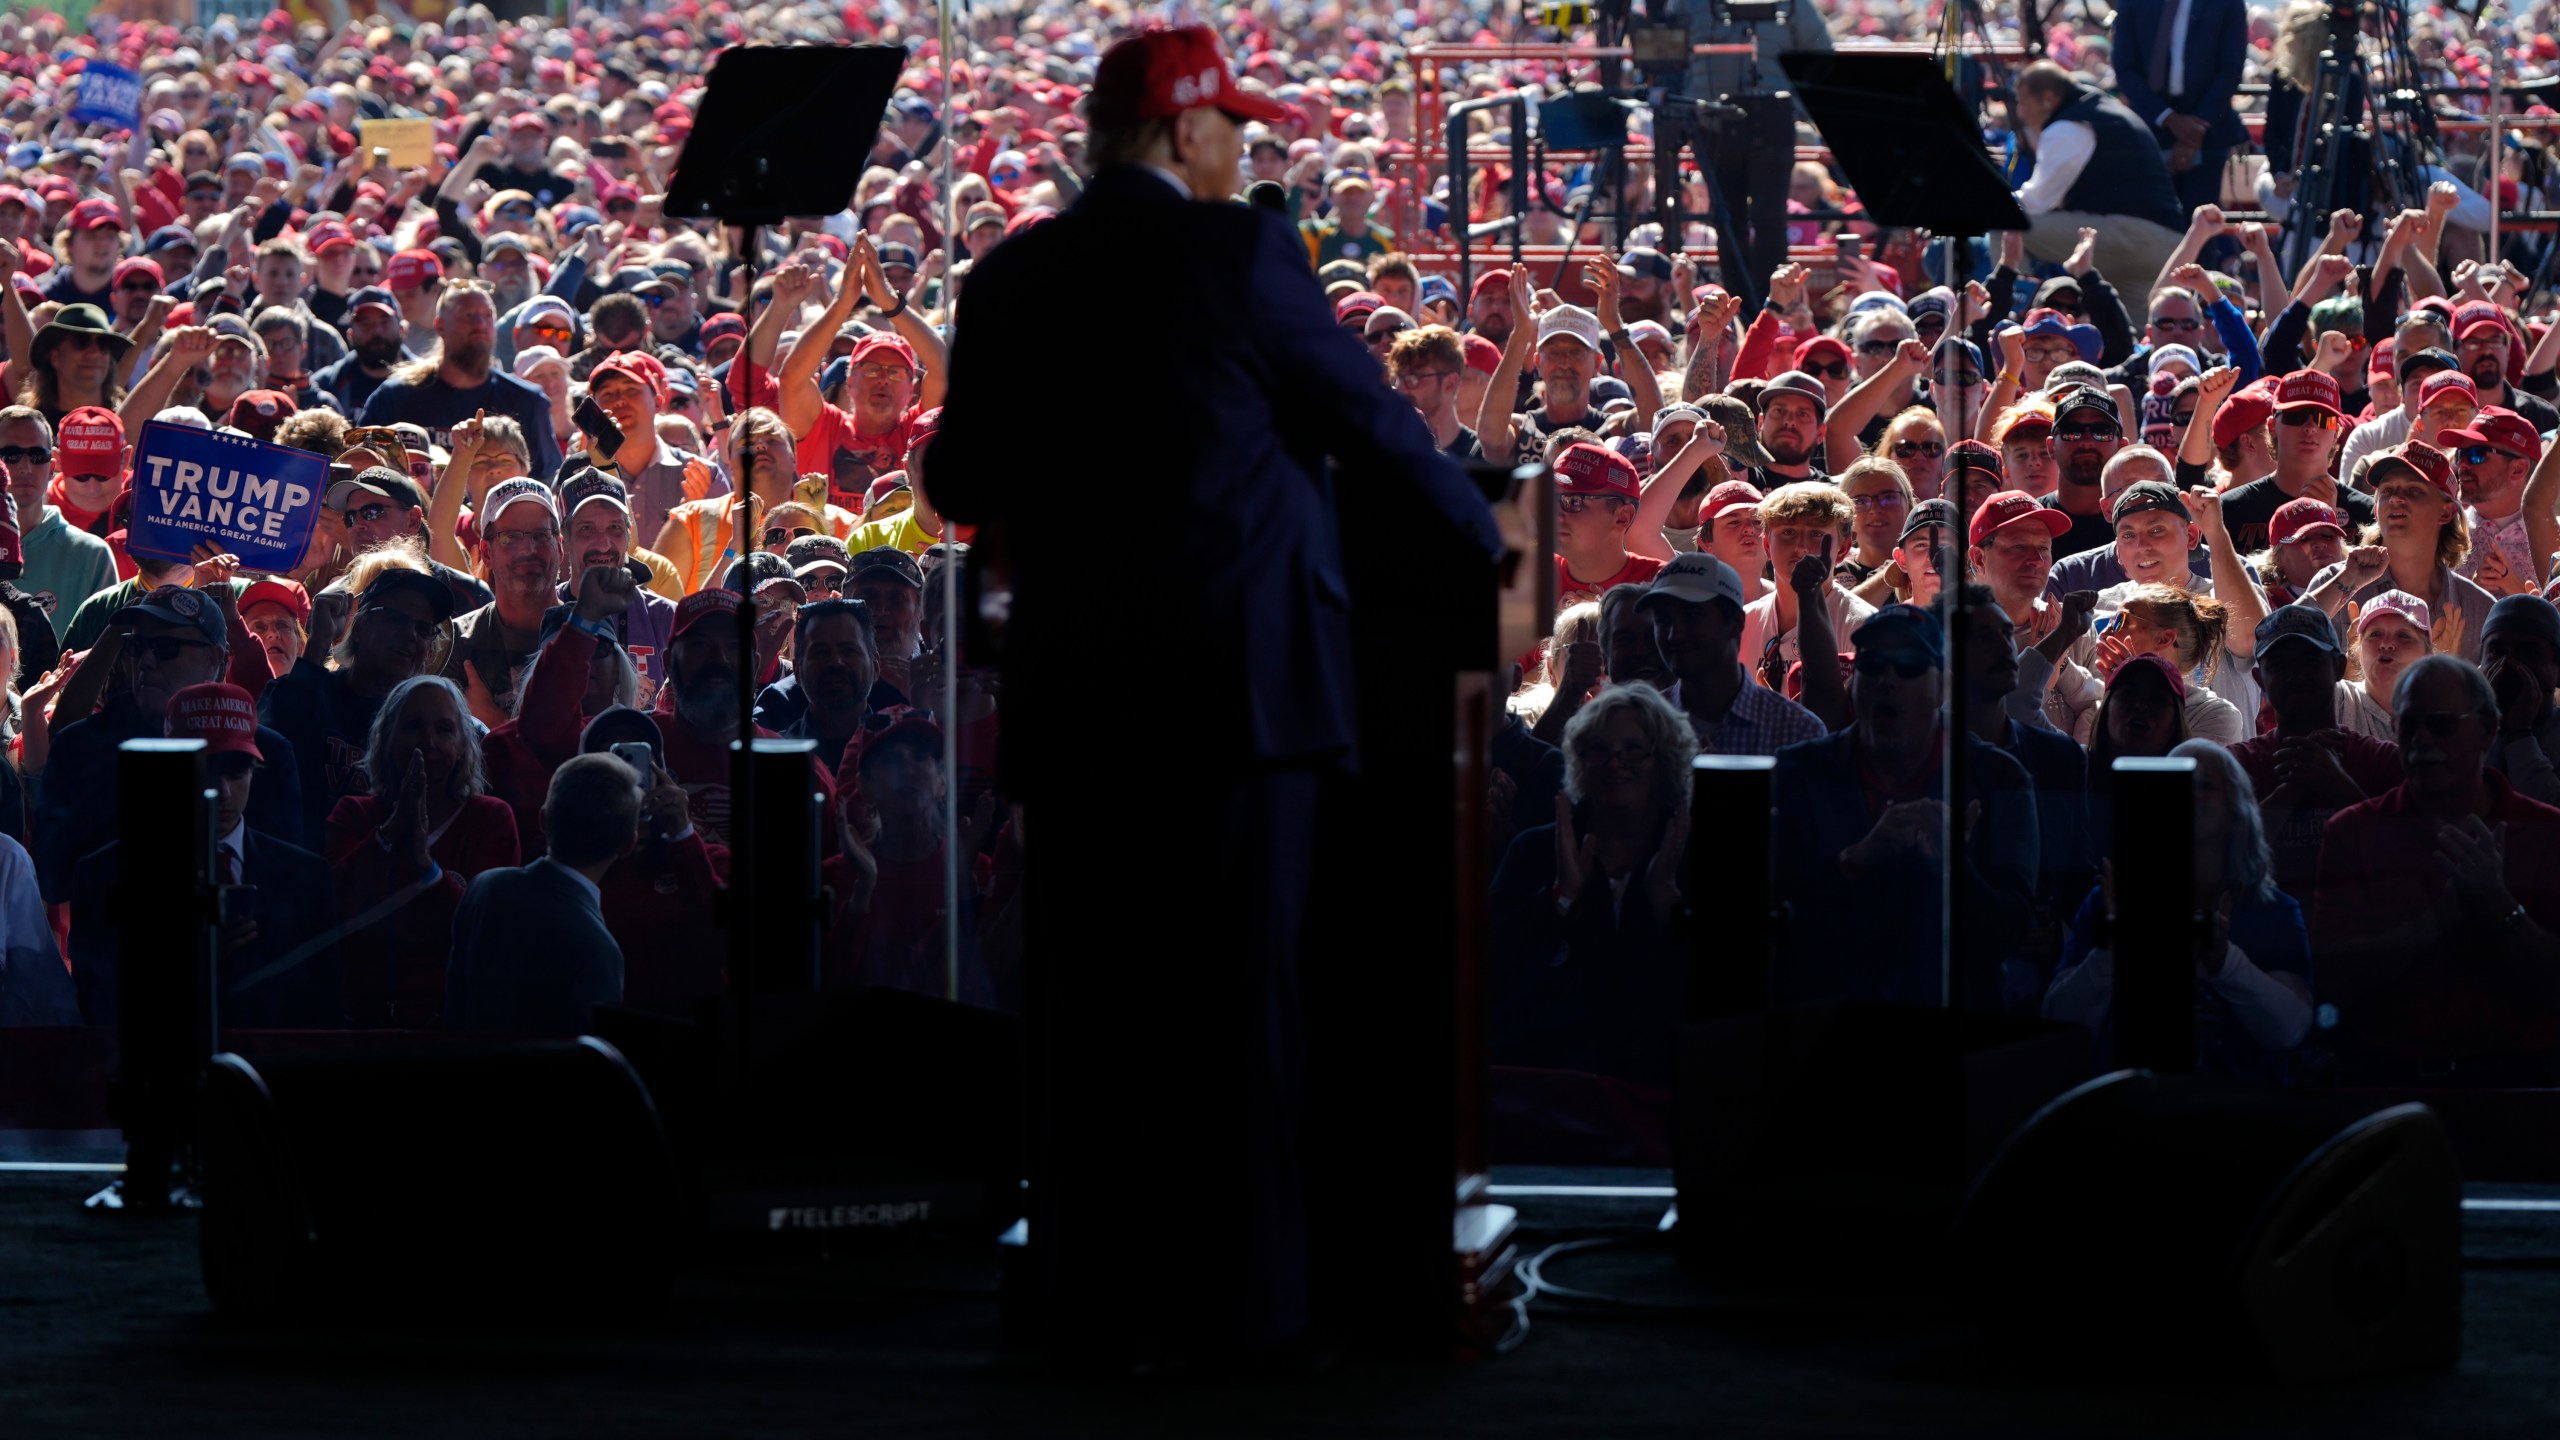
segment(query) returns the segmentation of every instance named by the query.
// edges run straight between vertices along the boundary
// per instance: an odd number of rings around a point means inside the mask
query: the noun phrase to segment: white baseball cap
[[[1598,318],[1592,311],[1579,306],[1565,305],[1548,310],[1539,317],[1536,343],[1542,348],[1550,338],[1561,335],[1576,339],[1596,354],[1601,351],[1601,329]]]

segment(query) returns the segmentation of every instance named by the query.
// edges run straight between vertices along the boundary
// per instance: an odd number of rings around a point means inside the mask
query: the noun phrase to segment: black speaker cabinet
[[[1674,1128],[1680,1247],[1685,1262],[1722,1279],[1867,1290],[1922,1279],[1944,1258],[1946,1236],[1974,1175],[2018,1125],[2090,1073],[2089,1033],[2079,1026],[1868,1003],[1842,1003],[1741,1014],[1686,1024],[1677,1039]]]
[[[1960,1220],[1957,1248],[1972,1309],[1993,1349],[2069,1370],[2094,1369],[2157,1379],[2236,1374],[2314,1380],[2449,1367],[2460,1356],[2461,1178],[2447,1135],[2430,1108],[2325,1094],[2244,1089],[2204,1078],[2123,1071],[2097,1079],[2054,1101],[2013,1138],[1979,1180]]]
[[[408,1054],[215,1055],[205,1082],[201,1125],[204,1189],[200,1250],[206,1287],[217,1306],[235,1315],[302,1322],[460,1312],[489,1317],[567,1311],[618,1314],[664,1299],[679,1257],[681,1202],[672,1156],[649,1093],[620,1054],[602,1041],[582,1040],[422,1050]]]

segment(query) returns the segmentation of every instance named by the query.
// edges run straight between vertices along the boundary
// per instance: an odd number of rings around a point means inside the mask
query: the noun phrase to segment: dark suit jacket
[[[2159,125],[2164,111],[2198,116],[2209,121],[2208,147],[2234,147],[2245,138],[2244,128],[2232,106],[2248,47],[2248,10],[2242,0],[2192,0],[2184,56],[2184,90],[2175,94],[2158,94],[2148,84],[2152,52],[2164,9],[2174,7],[2178,0],[2119,0],[2112,31],[2112,55],[2118,90],[2128,107],[2167,141],[2168,135]]]
[[[619,1002],[623,989],[623,954],[604,923],[598,903],[575,873],[545,857],[526,866],[485,871],[472,882],[455,914],[443,1024],[453,1029],[522,1031],[551,1036],[573,1036],[587,1030],[594,1005]]]
[[[268,1029],[330,1028],[344,1026],[342,958],[334,937],[337,918],[333,875],[323,858],[250,827],[244,837],[242,883],[256,888],[257,939],[243,951],[219,959],[220,1023],[227,1028]],[[112,842],[79,862],[71,884],[73,969],[83,1021],[100,1027],[118,1022],[119,917],[129,906],[150,903],[156,880],[139,881],[135,893],[117,897],[120,846]],[[314,939],[332,937],[293,968],[260,980],[258,974]]]
[[[54,739],[49,763],[41,776],[33,819],[34,843],[29,847],[36,862],[41,891],[48,904],[69,900],[75,865],[117,837],[119,747],[127,739],[163,736],[165,727],[157,717],[147,716],[128,693],[118,693],[93,714],[65,728]],[[252,830],[297,846],[305,837],[302,786],[293,743],[271,727],[261,725],[256,736],[263,757],[245,819]]]
[[[1328,455],[1342,466],[1342,504],[1356,516],[1418,498],[1435,520],[1493,557],[1500,547],[1487,506],[1357,341],[1335,324],[1296,233],[1275,211],[1191,200],[1144,168],[1099,173],[1070,211],[1005,241],[975,267],[953,350],[950,393],[926,481],[935,507],[956,522],[989,527],[1015,591],[1007,652],[1006,774],[1017,791],[1093,762],[1096,737],[1126,730],[1128,715],[1096,700],[1090,665],[1114,617],[1143,604],[1154,644],[1184,675],[1180,741],[1214,768],[1351,758],[1354,747],[1344,581]],[[1127,500],[1132,550],[1108,555],[1063,537],[1089,532],[1093,496],[1104,487]]]

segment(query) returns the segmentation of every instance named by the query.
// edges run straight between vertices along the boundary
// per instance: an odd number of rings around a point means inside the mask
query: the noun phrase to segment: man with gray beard
[[[669,645],[668,682],[673,689],[673,715],[662,717],[663,765],[689,795],[692,823],[712,846],[728,845],[731,807],[731,743],[737,735],[739,654],[737,592],[709,588],[686,597],[676,608]],[[637,587],[625,569],[597,566],[582,581],[599,587],[595,605],[590,605],[583,590],[577,613],[550,643],[560,659],[579,667],[587,664],[600,637],[611,634],[610,617]],[[832,766],[820,765],[813,774],[828,811],[820,835],[835,835]],[[775,732],[758,726],[756,736],[774,739]]]

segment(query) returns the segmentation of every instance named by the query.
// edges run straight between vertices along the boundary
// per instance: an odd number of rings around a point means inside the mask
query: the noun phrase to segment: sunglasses
[[[1804,367],[1807,373],[1824,379],[1842,379],[1847,377],[1850,367],[1844,362],[1833,362],[1827,365],[1817,365],[1809,364]]]
[[[801,583],[810,595],[841,595],[845,582],[843,575],[821,573],[801,578]]]
[[[2194,408],[2173,413],[2172,420],[2178,426],[2183,427],[2192,423],[2196,416],[2197,412]]]
[[[2462,448],[2455,453],[2462,463],[2475,467],[2486,464],[2493,455],[2517,460],[2524,457],[2491,446],[2481,445]],[[0,452],[0,458],[5,458],[5,452]]]
[[[1368,344],[1375,346],[1391,344],[1395,338],[1412,327],[1401,325],[1397,325],[1392,327],[1367,332],[1365,338]]]
[[[347,512],[348,518],[362,521],[366,523],[378,523],[399,512],[389,503],[375,503],[356,509],[352,509]]]
[[[1935,459],[1941,456],[1944,451],[1943,443],[1936,441],[1906,441],[1897,441],[1894,446],[1894,454],[1899,458],[1909,458],[1922,455]]]
[[[2183,333],[2192,333],[2202,329],[2202,322],[2195,319],[2155,319],[2149,322],[2151,328],[2164,331]]]
[[[1870,356],[1884,356],[1893,354],[1898,348],[1900,340],[1872,338],[1858,346],[1859,354]]]
[[[2326,429],[2335,428],[2338,418],[2323,411],[2308,409],[2301,409],[2288,412],[2278,417],[2280,423],[2289,427],[2311,426],[2315,428]]]
[[[48,447],[36,446],[32,447],[0,447],[0,463],[41,465],[50,461],[54,452]]]
[[[2122,432],[2119,426],[2110,424],[2099,426],[2063,426],[2055,432],[2057,439],[2065,442],[2088,441],[2101,441],[2119,438]]]
[[[769,545],[784,544],[794,539],[816,535],[815,529],[807,527],[777,527],[767,528],[763,533],[764,542]]]
[[[1580,514],[1596,505],[1615,506],[1626,502],[1617,497],[1564,494],[1557,497],[1558,509],[1564,513]]]
[[[168,663],[177,659],[183,650],[190,648],[213,648],[210,643],[202,640],[168,636],[138,637],[127,643],[133,653],[146,654],[157,663]]]
[[[1916,330],[1923,336],[1944,333],[1948,323],[1944,317],[1932,314],[1921,316],[1913,322]]]

